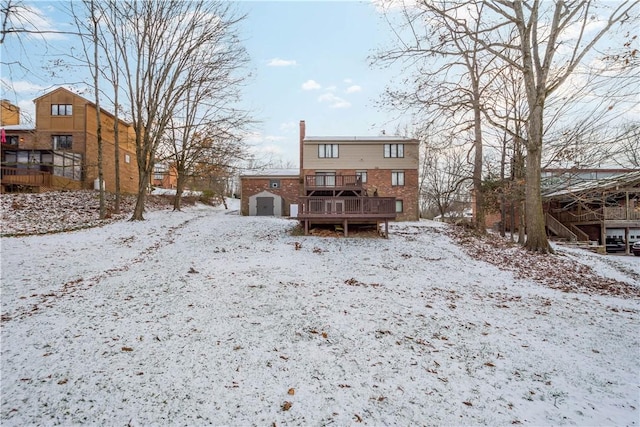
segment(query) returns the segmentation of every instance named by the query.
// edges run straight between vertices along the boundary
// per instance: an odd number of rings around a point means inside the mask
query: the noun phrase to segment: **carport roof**
[[[252,171],[248,171],[240,175],[240,178],[298,178],[300,175],[300,169],[264,169],[266,170]]]

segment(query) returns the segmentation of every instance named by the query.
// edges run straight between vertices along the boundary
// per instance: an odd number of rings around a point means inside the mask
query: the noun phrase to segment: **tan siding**
[[[304,169],[326,170],[343,169],[347,168],[354,169],[409,169],[418,168],[418,146],[414,143],[410,144],[404,143],[404,158],[385,158],[383,151],[384,143],[373,143],[369,144],[361,143],[354,144],[344,143],[339,144],[339,158],[318,158],[318,143],[304,143]]]
[[[97,122],[95,106],[82,97],[63,89],[58,89],[35,100],[36,104],[36,123],[37,129],[33,138],[27,141],[21,148],[46,149],[52,149],[51,135],[73,135],[72,152],[81,153],[83,157],[84,180],[83,188],[93,188],[93,183],[98,174],[97,167]],[[135,146],[135,133],[132,127],[121,121],[119,131],[119,146],[121,191],[125,193],[136,193],[138,189],[138,175]],[[108,114],[101,114],[103,143],[103,161],[105,186],[106,190],[111,192],[115,191],[115,141],[113,128],[114,118]],[[69,104],[73,106],[72,116],[51,116],[51,104]],[[126,163],[125,158],[128,154],[131,163]]]
[[[3,126],[16,125],[20,124],[20,108],[12,104],[6,100],[0,100],[0,125]]]

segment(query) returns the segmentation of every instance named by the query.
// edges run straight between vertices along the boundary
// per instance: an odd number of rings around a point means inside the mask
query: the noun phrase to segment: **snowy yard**
[[[63,233],[1,239],[1,424],[8,427],[32,424],[155,425],[541,425],[638,425],[640,414],[640,257],[607,257],[578,250],[559,249],[563,262],[591,266],[596,273],[623,284],[624,292],[608,291],[610,281],[577,268],[572,275],[594,285],[594,292],[580,284],[557,286],[540,278],[522,276],[517,269],[505,270],[466,254],[446,226],[434,222],[392,223],[390,239],[322,237],[291,235],[295,221],[262,217],[241,217],[235,212],[198,205],[181,212],[149,211],[144,222],[118,221],[99,227]],[[527,271],[546,271],[543,262],[508,249],[506,255],[519,258]]]

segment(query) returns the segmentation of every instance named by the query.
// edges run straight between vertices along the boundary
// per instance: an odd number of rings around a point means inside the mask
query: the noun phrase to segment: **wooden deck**
[[[344,230],[345,236],[348,236],[348,224],[376,224],[385,223],[385,236],[388,228],[388,221],[396,219],[396,197],[321,197],[309,196],[300,198],[298,217],[304,224],[306,235],[309,231],[309,227],[314,224],[340,224]]]
[[[35,187],[51,187],[51,174],[47,172],[1,166],[0,169],[0,185],[21,185]]]

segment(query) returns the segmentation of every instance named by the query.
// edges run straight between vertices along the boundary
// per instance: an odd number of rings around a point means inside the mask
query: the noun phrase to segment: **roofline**
[[[640,171],[640,169],[636,168],[543,168],[541,172],[560,172],[569,173],[592,172],[618,172],[622,173]]]
[[[306,136],[303,140],[304,143],[325,142],[333,142],[356,143],[376,142],[377,143],[392,142],[415,143],[419,143],[419,140],[400,136]]]
[[[299,178],[301,174],[295,174],[287,175],[283,174],[265,175],[266,174],[258,175],[250,175],[242,174],[241,173],[240,178]]]
[[[35,104],[40,99],[62,90],[76,97],[80,98],[85,101],[85,103],[97,108],[95,103],[80,95],[66,88],[61,86],[38,97],[32,100]],[[116,115],[108,111],[101,107],[100,108],[100,112],[105,114],[109,116],[114,119],[116,119]],[[119,117],[118,116],[118,121],[128,126],[133,126],[133,122],[128,122]]]

